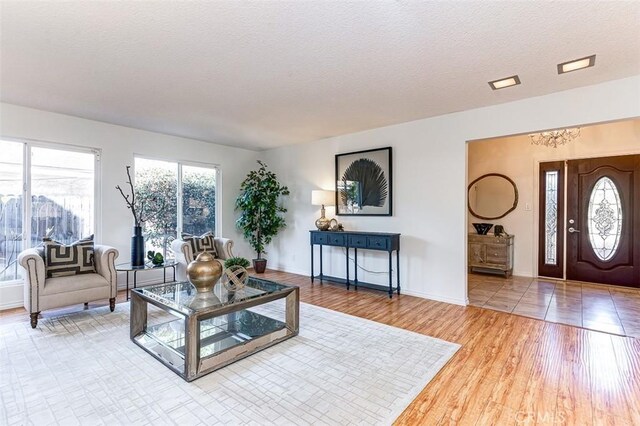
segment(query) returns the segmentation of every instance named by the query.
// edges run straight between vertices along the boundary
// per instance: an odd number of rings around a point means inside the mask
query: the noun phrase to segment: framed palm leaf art
[[[392,216],[392,151],[390,147],[360,151],[335,155],[336,205],[336,215],[373,216]]]

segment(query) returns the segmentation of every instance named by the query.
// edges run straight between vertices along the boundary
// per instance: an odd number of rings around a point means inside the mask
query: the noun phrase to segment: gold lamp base
[[[315,224],[318,230],[325,231],[329,229],[330,225],[330,220],[323,216],[321,217],[315,221]]]
[[[325,210],[324,205],[322,205],[321,212],[321,217],[315,221],[315,224],[318,230],[323,231],[325,231],[329,229],[330,225],[330,220],[325,217]]]

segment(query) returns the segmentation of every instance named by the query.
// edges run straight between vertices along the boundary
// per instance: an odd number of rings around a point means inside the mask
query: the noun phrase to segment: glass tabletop
[[[131,262],[127,262],[119,263],[115,265],[116,270],[121,271],[149,270],[154,269],[158,269],[170,267],[174,267],[176,264],[175,260],[166,260],[163,264],[159,265],[155,265],[150,262],[146,262],[143,266],[132,266]]]
[[[198,312],[209,311],[229,305],[238,303],[292,288],[291,286],[249,276],[246,286],[240,290],[230,291],[218,280],[212,292],[198,293],[193,285],[187,282],[170,283],[138,288],[132,291],[143,295],[164,305],[190,314]]]

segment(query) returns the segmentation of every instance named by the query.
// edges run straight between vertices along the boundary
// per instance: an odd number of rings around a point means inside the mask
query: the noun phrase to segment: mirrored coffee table
[[[299,288],[257,278],[250,277],[246,286],[237,292],[228,291],[219,281],[213,291],[205,294],[197,293],[194,286],[187,282],[172,283],[133,289],[131,295],[130,339],[188,382],[298,334],[299,328]],[[172,315],[150,314],[149,305],[152,305]],[[275,305],[284,303],[284,309]]]

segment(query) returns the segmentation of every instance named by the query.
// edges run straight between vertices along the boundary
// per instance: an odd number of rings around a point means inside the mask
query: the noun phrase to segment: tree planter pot
[[[266,268],[267,263],[267,259],[252,259],[254,271],[257,273],[264,273]]]

